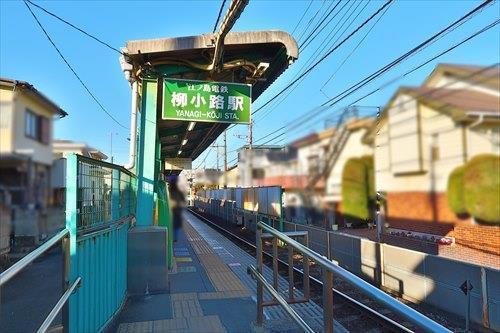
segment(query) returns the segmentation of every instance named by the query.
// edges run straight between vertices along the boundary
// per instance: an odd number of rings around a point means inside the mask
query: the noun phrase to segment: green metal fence
[[[70,251],[69,270],[66,279],[67,283],[81,277],[81,285],[71,297],[69,301],[68,319],[70,332],[100,332],[117,312],[125,299],[127,282],[127,232],[134,219],[136,208],[137,178],[123,167],[72,154],[67,158],[66,199],[66,228],[70,231],[69,253]]]

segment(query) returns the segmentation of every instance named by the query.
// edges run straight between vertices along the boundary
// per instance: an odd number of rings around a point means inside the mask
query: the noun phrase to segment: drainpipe
[[[478,116],[478,119],[469,126],[470,130],[471,129],[475,127],[480,125],[484,120],[484,113],[480,112],[482,113],[475,113],[473,114]]]
[[[132,91],[131,106],[131,115],[130,134],[129,157],[129,161],[124,167],[129,170],[133,169],[135,165],[136,154],[137,134],[137,98],[138,84],[136,78],[131,78]]]
[[[133,66],[130,60],[127,56],[128,50],[125,48],[121,48],[122,54],[119,59],[120,65],[125,76],[125,78],[131,85],[132,92],[131,93],[131,117],[130,130],[129,161],[124,167],[129,170],[133,169],[135,165],[136,154],[137,136],[137,103],[138,85],[137,78],[133,74]]]

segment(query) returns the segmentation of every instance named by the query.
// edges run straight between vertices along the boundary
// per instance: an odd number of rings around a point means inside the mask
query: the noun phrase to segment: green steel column
[[[77,277],[77,246],[76,242],[77,228],[77,198],[78,164],[77,155],[71,153],[66,160],[66,229],[69,230],[69,271],[66,283],[72,283]],[[78,312],[76,296],[79,290],[69,298],[68,308],[69,316],[67,332],[74,332],[77,330]]]
[[[120,218],[120,170],[114,169],[112,171],[111,198],[111,217],[113,221],[114,221]]]
[[[173,230],[172,217],[170,211],[168,190],[165,181],[158,181],[158,199],[159,203],[158,208],[159,209],[158,216],[158,225],[167,227],[168,233],[168,251],[167,255],[168,259],[168,265],[171,269],[173,265]]]
[[[137,226],[149,226],[153,225],[153,218],[154,199],[153,197],[155,185],[155,161],[157,132],[156,125],[157,99],[157,80],[143,80],[142,103],[140,117],[140,122],[139,143],[137,161],[138,196],[137,199]]]

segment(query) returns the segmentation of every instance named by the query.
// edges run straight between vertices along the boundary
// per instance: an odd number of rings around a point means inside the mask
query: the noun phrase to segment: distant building
[[[54,159],[62,158],[66,158],[69,154],[73,153],[81,155],[87,157],[99,160],[105,160],[109,157],[101,151],[97,149],[87,145],[86,143],[75,142],[70,140],[63,140],[57,139],[53,141],[53,153]]]
[[[283,146],[277,145],[253,145],[251,150],[249,146],[245,145],[238,150],[238,169],[240,185],[242,187],[256,186],[259,182],[266,177],[266,168],[273,164],[269,157],[269,153],[283,150]]]
[[[229,188],[231,188],[238,187],[240,183],[238,165],[236,164],[235,166],[229,167],[227,171],[223,172],[219,179],[219,188],[223,188],[225,186]]]
[[[51,100],[27,82],[2,78],[0,84],[0,186],[8,190],[12,196],[12,205],[17,206],[31,205],[45,207],[48,203],[50,183],[50,171],[53,159],[53,119],[63,117],[68,114]]]
[[[68,140],[59,140],[57,139],[53,141],[53,163],[51,175],[51,183],[53,202],[55,205],[60,206],[64,204],[65,200],[66,176],[66,159],[68,155],[72,153],[99,160],[106,160],[108,157],[103,152],[84,143],[76,142]]]
[[[483,67],[441,64],[437,66],[421,87],[401,87],[393,96],[383,110],[379,124],[373,130],[372,135],[375,139],[375,165],[377,190],[385,193],[387,200],[387,219],[391,227],[413,231],[455,237],[456,242],[476,249],[498,253],[500,246],[500,228],[496,226],[475,225],[471,219],[461,220],[449,209],[446,193],[448,177],[452,170],[479,153],[500,153],[500,67],[489,69]]]

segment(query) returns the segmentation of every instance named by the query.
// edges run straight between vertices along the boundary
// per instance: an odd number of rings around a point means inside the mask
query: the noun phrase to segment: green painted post
[[[121,217],[120,214],[120,170],[116,169],[113,169],[112,172],[111,198],[111,217],[113,221],[117,220]]]
[[[154,200],[153,195],[155,187],[155,162],[157,131],[156,127],[157,103],[157,81],[144,79],[143,84],[142,103],[140,117],[140,124],[137,171],[138,186],[137,191],[137,226],[149,226],[153,225],[153,216]]]
[[[78,209],[77,205],[78,175],[78,162],[77,155],[71,153],[66,160],[66,228],[69,232],[69,269],[66,283],[72,283],[77,277],[77,246],[76,242],[77,230],[77,215]],[[69,299],[68,307],[69,313],[67,332],[75,332],[77,329],[78,314],[77,310],[76,297],[78,290]],[[85,281],[80,282],[85,284]]]
[[[159,204],[158,225],[167,227],[168,233],[168,238],[167,242],[168,250],[167,257],[169,269],[173,267],[173,232],[172,217],[170,213],[169,203],[168,196],[168,192],[166,184],[164,181],[158,181],[158,196]]]

